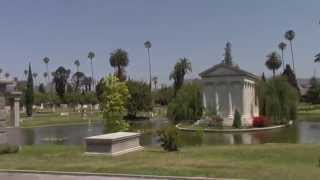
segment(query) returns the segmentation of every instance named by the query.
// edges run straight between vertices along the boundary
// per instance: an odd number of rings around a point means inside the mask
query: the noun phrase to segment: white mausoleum
[[[203,88],[203,100],[204,106],[207,111],[214,111],[218,115],[224,119],[223,125],[228,126],[232,126],[234,113],[236,109],[240,112],[242,120],[242,124],[246,126],[252,125],[252,117],[259,115],[259,104],[258,99],[256,95],[256,88],[255,88],[258,77],[255,75],[241,69],[237,66],[223,62],[206,70],[199,74],[202,80]]]

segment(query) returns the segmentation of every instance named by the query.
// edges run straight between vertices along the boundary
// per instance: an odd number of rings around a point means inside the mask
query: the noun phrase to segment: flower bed
[[[258,116],[253,118],[253,122],[252,126],[255,127],[266,127],[272,125],[272,122],[270,118],[263,116]]]

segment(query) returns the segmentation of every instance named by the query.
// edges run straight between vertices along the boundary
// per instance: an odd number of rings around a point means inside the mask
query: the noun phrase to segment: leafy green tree
[[[121,131],[127,131],[129,127],[129,124],[125,121],[123,119],[124,115],[126,111],[126,106],[128,99],[129,95],[129,91],[127,86],[125,82],[120,82],[118,78],[114,76],[111,75],[105,78],[104,89],[102,97],[101,108],[103,113],[103,117],[105,121],[105,132],[109,132],[109,133]]]
[[[64,67],[61,66],[57,68],[57,69],[53,74],[54,78],[53,80],[55,84],[55,88],[58,95],[62,100],[66,91],[67,82],[69,78],[70,74],[70,70],[64,68]]]
[[[169,103],[167,112],[167,116],[176,123],[178,123],[185,120],[194,121],[199,120],[202,115],[203,111],[203,107],[201,90],[199,86],[195,83],[191,83],[193,84],[189,84],[182,86],[182,87],[178,92],[175,98]]]
[[[169,104],[169,102],[171,102],[174,97],[174,89],[171,87],[164,86],[159,89],[153,92],[153,98],[155,103],[163,106]]]
[[[286,65],[286,67],[283,73],[282,72],[282,76],[284,76],[287,80],[290,85],[295,88],[298,93],[299,96],[300,94],[300,90],[298,86],[297,79],[296,81],[296,76],[294,72],[291,68],[290,65]]]
[[[27,114],[30,118],[32,115],[32,108],[34,101],[34,94],[33,79],[31,67],[31,64],[29,63],[28,77],[27,80],[27,88],[25,94],[26,111]]]
[[[267,55],[267,61],[265,63],[266,67],[270,70],[272,70],[273,74],[273,77],[275,77],[275,71],[281,67],[281,63],[282,63],[280,59],[280,56],[275,52],[273,52]]]
[[[79,71],[75,73],[74,73],[71,78],[72,86],[73,84],[73,89],[76,91],[80,91],[81,87],[85,84],[86,77],[84,73]]]
[[[256,89],[257,94],[256,94],[259,101],[259,113],[261,116],[265,116],[266,114],[266,102],[265,89],[266,85],[265,85],[267,80],[265,78],[263,73],[262,77],[263,78],[256,83],[257,84]]]
[[[308,103],[309,102],[313,104],[317,104],[320,103],[320,83],[318,81],[315,77],[312,77],[310,80],[310,86],[306,94],[305,99]]]
[[[231,43],[229,42],[227,42],[225,50],[224,59],[224,63],[228,65],[232,65],[233,64],[232,60],[231,47]]]
[[[236,128],[241,128],[242,125],[241,120],[241,116],[238,110],[236,109],[234,114],[233,127]]]
[[[278,46],[278,47],[281,51],[281,57],[283,69],[284,71],[284,67],[286,66],[284,59],[284,51],[286,48],[287,44],[283,42],[280,42]]]
[[[151,109],[151,96],[150,92],[149,85],[143,82],[129,80],[128,82],[127,80],[127,84],[129,92],[129,100],[127,104],[128,116],[130,118],[136,118],[137,113],[140,111],[150,111]]]
[[[184,81],[184,78],[187,73],[192,71],[191,63],[189,59],[185,58],[180,58],[178,62],[175,64],[174,69],[171,73],[169,77],[170,80],[174,79],[174,85],[173,83],[174,89],[174,93],[175,95],[182,86]]]
[[[46,93],[46,91],[43,83],[41,83],[38,88],[38,91],[41,93]]]
[[[172,127],[168,127],[168,128],[160,130],[157,132],[160,138],[159,139],[160,143],[161,141],[161,145],[165,151],[169,151],[170,152],[174,151],[178,151],[179,148],[181,144],[180,145],[180,141],[178,131],[176,128]]]
[[[34,92],[34,104],[39,105],[46,103],[48,103],[50,100],[50,95],[48,93]]]
[[[91,67],[91,75],[92,73],[91,77],[92,81],[92,86],[94,86],[94,73],[93,64],[93,60],[95,57],[95,53],[91,51],[88,53],[88,59],[90,59]]]
[[[295,37],[295,32],[293,30],[289,30],[285,33],[285,37],[290,43],[291,54],[292,60],[293,71],[295,72],[295,67],[294,58],[293,51],[292,42]]]
[[[111,54],[109,61],[110,61],[110,65],[114,68],[117,69],[115,73],[115,74],[118,78],[121,81],[125,81],[126,79],[125,71],[125,67],[128,66],[129,62],[129,59],[128,54],[125,50],[121,49],[115,49]]]
[[[88,92],[84,93],[84,95],[82,95],[84,99],[83,98],[83,102],[86,104],[90,104],[93,105],[98,104],[98,100],[96,95],[95,92]]]
[[[260,94],[265,97],[265,108],[266,116],[270,117],[274,123],[278,124],[287,122],[289,120],[293,120],[296,118],[296,114],[298,101],[298,97],[296,89],[291,86],[286,79],[286,78],[281,77],[277,77],[267,81],[265,84],[264,90],[264,94]]]
[[[96,91],[95,91],[97,98],[99,102],[102,102],[103,98],[103,95],[105,84],[104,85],[105,82],[103,77],[98,83],[96,87]]]

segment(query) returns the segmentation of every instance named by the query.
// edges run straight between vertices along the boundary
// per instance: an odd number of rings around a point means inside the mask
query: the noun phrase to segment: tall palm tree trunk
[[[91,61],[91,67],[92,81],[92,90],[94,87],[94,77],[93,64],[92,58],[90,59]]]
[[[293,70],[295,73],[295,67],[294,58],[292,44],[292,40],[290,40],[290,46],[291,50],[292,62]]]
[[[46,64],[46,69],[47,75],[46,80],[48,84],[49,82],[49,75],[48,64]]]
[[[150,54],[149,49],[151,48],[147,48],[147,52],[149,67],[149,84],[150,90],[151,92],[152,86],[152,81],[151,66]]]
[[[282,56],[282,60],[283,72],[285,68],[285,63],[284,58],[283,49],[281,50]]]
[[[275,69],[271,69],[273,70],[273,78],[275,78]]]

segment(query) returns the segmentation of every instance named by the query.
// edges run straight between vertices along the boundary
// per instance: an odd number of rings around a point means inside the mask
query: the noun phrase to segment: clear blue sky
[[[23,77],[23,71],[30,60],[35,71],[42,75],[45,69],[41,59],[45,56],[51,57],[50,70],[63,65],[74,71],[73,61],[78,58],[81,62],[80,69],[90,75],[89,62],[86,58],[88,51],[94,51],[96,55],[94,65],[97,77],[113,71],[108,62],[110,52],[118,47],[129,51],[130,63],[127,71],[129,75],[138,80],[148,78],[146,59],[146,52],[143,44],[145,40],[150,40],[153,45],[151,51],[153,74],[159,77],[160,82],[168,83],[168,76],[176,60],[181,57],[186,57],[192,59],[193,72],[187,78],[197,77],[199,72],[221,61],[226,41],[231,41],[234,60],[242,68],[257,74],[264,72],[270,73],[264,66],[266,55],[277,48],[278,43],[284,40],[283,34],[287,30],[292,29],[297,33],[294,43],[297,77],[310,77],[313,73],[314,67],[320,66],[313,63],[313,56],[320,51],[320,26],[318,22],[320,18],[319,8],[320,0],[310,0],[306,1],[296,0],[270,0],[266,1],[248,0],[226,0],[222,1],[208,0],[50,0],[1,0],[0,5],[0,67],[14,76]],[[285,53],[285,60],[290,60],[289,47]]]

